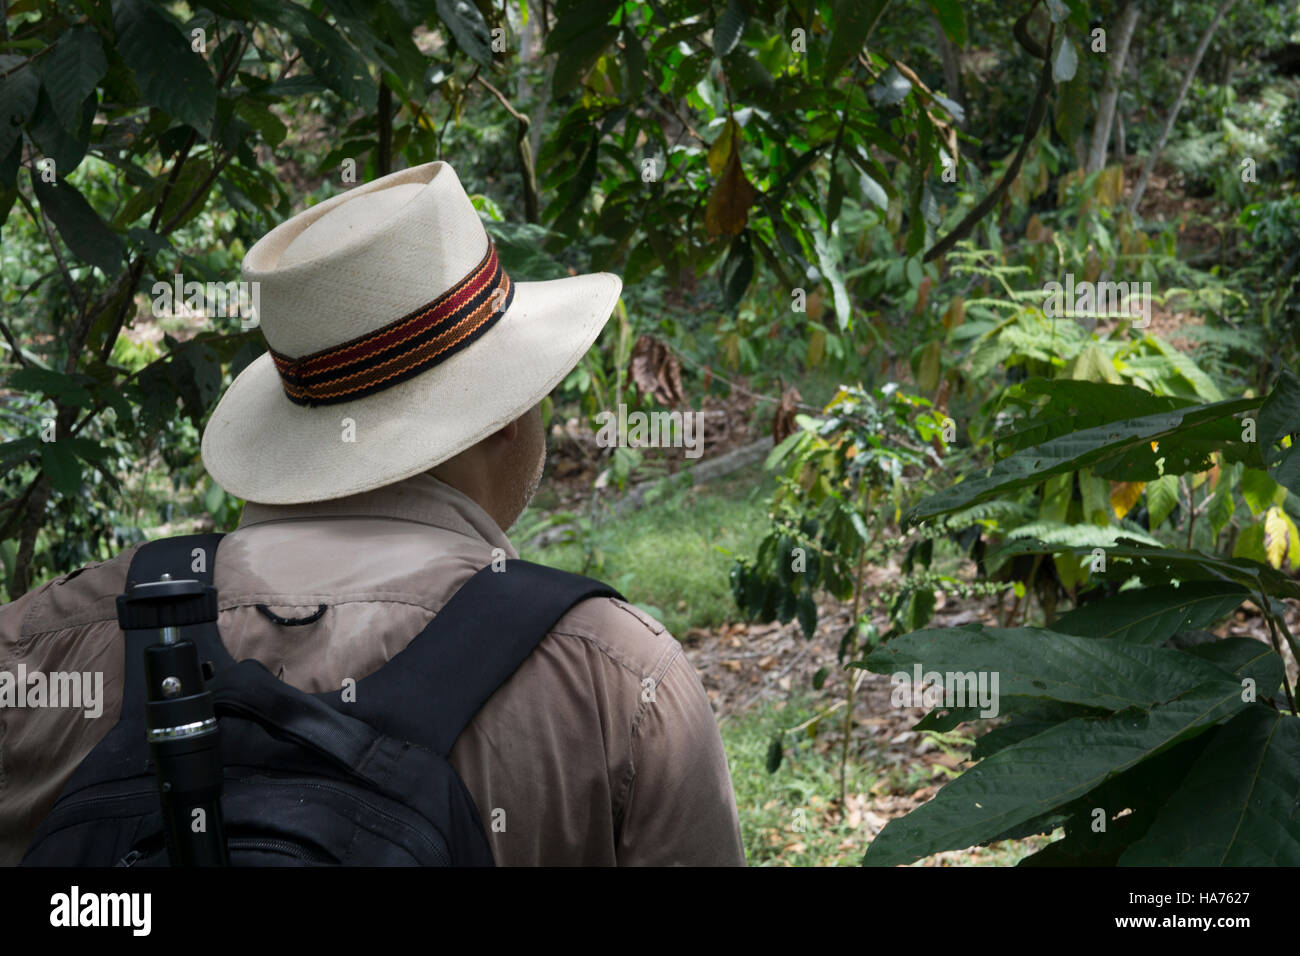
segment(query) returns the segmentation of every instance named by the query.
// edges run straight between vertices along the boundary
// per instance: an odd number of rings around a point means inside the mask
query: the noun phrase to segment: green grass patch
[[[729,575],[733,560],[726,552],[750,556],[756,550],[767,523],[766,508],[775,483],[758,463],[699,487],[664,484],[656,497],[652,492],[646,505],[619,518],[584,522],[570,540],[520,552],[525,559],[599,578],[618,588],[628,599],[653,613],[674,635],[681,636],[691,627],[712,627],[737,618],[738,613],[730,592]],[[537,520],[530,508],[517,525],[522,528]]]

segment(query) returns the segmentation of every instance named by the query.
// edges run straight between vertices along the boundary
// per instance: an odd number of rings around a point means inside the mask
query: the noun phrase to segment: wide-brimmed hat
[[[202,438],[202,459],[212,478],[235,497],[266,504],[292,504],[331,499],[370,490],[423,472],[481,441],[540,402],[582,358],[612,313],[621,290],[620,277],[606,273],[513,283],[454,169],[441,161],[396,172],[318,204],[275,228],[252,247],[243,260],[243,280],[258,283],[258,322],[270,349],[240,373],[215,408]]]

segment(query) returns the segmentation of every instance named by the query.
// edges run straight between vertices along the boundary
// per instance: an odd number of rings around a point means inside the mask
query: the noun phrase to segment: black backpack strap
[[[605,596],[622,599],[622,594],[600,581],[513,558],[498,572],[490,565],[476,572],[454,595],[410,644],[379,670],[356,683],[356,699],[338,708],[382,729],[384,733],[425,746],[444,757],[449,754],[457,738],[492,694],[509,678],[568,610],[586,598]],[[338,691],[327,696],[338,702]]]

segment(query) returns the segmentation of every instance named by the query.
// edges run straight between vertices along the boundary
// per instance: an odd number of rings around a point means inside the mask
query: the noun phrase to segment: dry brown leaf
[[[801,400],[801,396],[797,389],[792,386],[784,390],[774,415],[772,428],[774,445],[780,444],[783,440],[798,430],[798,426],[795,420],[797,405]]]
[[[755,192],[745,175],[740,162],[737,138],[732,137],[731,152],[722,175],[710,195],[705,212],[705,234],[712,238],[724,235],[734,236],[743,231],[747,222],[748,211],[753,203]]]
[[[652,397],[662,405],[670,407],[682,404],[685,399],[682,383],[680,362],[675,354],[663,343],[648,335],[641,335],[634,348],[629,365],[629,374],[641,393]]]

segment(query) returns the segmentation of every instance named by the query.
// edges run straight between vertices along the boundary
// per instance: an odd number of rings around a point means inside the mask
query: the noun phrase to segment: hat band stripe
[[[467,276],[434,301],[381,328],[354,339],[304,357],[292,358],[270,350],[287,397],[294,403],[308,407],[352,401],[396,385],[434,367],[478,339],[495,324],[513,301],[514,287],[500,262],[491,239],[485,257]]]

